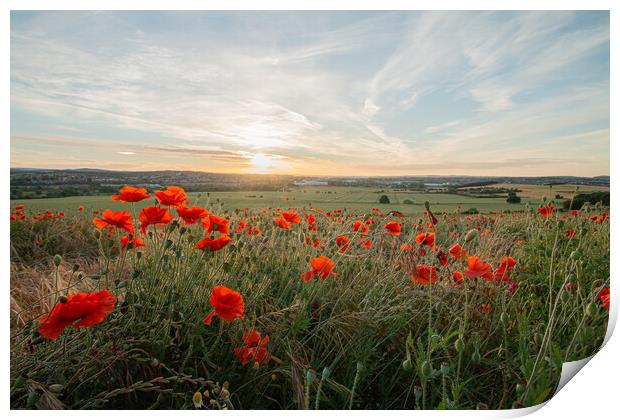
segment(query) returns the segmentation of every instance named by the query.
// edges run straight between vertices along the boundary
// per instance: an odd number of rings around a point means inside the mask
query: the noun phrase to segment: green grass
[[[205,401],[207,408],[280,409],[441,409],[450,408],[473,409],[482,404],[497,409],[535,405],[552,397],[564,362],[594,355],[605,336],[608,314],[597,297],[597,288],[609,285],[609,222],[595,223],[589,218],[603,208],[585,209],[581,216],[564,219],[561,213],[546,219],[535,212],[495,216],[440,214],[441,205],[430,206],[437,216],[436,243],[445,251],[455,242],[496,268],[505,254],[518,260],[510,279],[518,286],[511,290],[509,283],[467,278],[461,287],[452,282],[452,272],[465,270],[466,261],[449,258],[446,268],[437,264],[436,251],[415,244],[414,237],[428,227],[426,219],[419,223],[420,207],[413,217],[372,216],[370,251],[359,247],[361,235],[350,228],[359,215],[348,211],[332,218],[317,213],[317,232],[309,231],[305,221],[287,231],[273,225],[277,211],[265,205],[299,206],[311,198],[314,206],[324,209],[379,206],[385,212],[393,206],[376,205],[374,190],[332,189],[336,194],[316,193],[314,189],[291,195],[271,193],[222,193],[191,200],[222,216],[222,208],[252,207],[249,212],[227,212],[234,242],[218,252],[197,251],[194,244],[205,234],[200,226],[151,229],[141,253],[118,251],[119,231],[111,237],[93,234],[90,212],[53,220],[11,222],[12,298],[18,304],[22,290],[18,279],[31,275],[34,266],[47,294],[35,304],[21,305],[21,324],[16,323],[11,332],[11,408],[138,408],[191,409],[194,392],[210,392]],[[116,309],[92,328],[68,329],[55,341],[41,339],[36,321],[58,302],[58,295],[106,288],[119,299]],[[226,324],[218,317],[210,327],[201,322],[211,310],[210,293],[217,284],[239,291],[245,302],[245,317]],[[268,336],[272,360],[264,366],[241,365],[233,350],[243,345],[242,334],[253,327]],[[310,268],[309,261],[322,254],[333,259],[337,275],[306,284],[299,276]],[[105,208],[124,207],[100,196],[53,200],[66,211],[81,204]],[[440,281],[430,286],[412,283],[411,276],[419,265],[437,265]],[[234,231],[241,219],[262,229],[262,236],[252,236]],[[71,268],[80,258],[79,249],[98,252],[89,265]],[[390,236],[383,227],[388,220],[404,222],[402,235]],[[339,251],[334,238],[347,235],[352,242],[345,254]],[[454,196],[430,196],[452,210]],[[320,249],[306,244],[305,235],[321,237]],[[66,260],[57,268],[51,262],[56,252]],[[255,207],[245,195],[263,195]],[[568,227],[578,232],[572,239],[564,235]],[[401,247],[413,243],[415,252]],[[35,200],[25,203],[32,212]]]
[[[196,193],[189,193],[191,203],[209,206],[218,204],[218,199],[227,210],[248,207],[254,209],[270,206],[275,207],[308,207],[312,206],[326,210],[343,209],[367,212],[373,207],[379,207],[384,211],[396,210],[406,214],[418,214],[424,211],[424,202],[429,201],[435,210],[443,210],[452,211],[460,206],[464,210],[473,207],[484,213],[507,210],[522,210],[527,200],[520,204],[509,204],[502,198],[479,198],[448,194],[396,192],[387,188],[384,192],[375,188],[329,187],[307,187],[303,188],[295,188],[285,192],[263,191],[231,192]],[[19,200],[12,200],[10,205],[24,204],[33,211],[43,211],[47,209],[54,211],[64,211],[68,214],[75,214],[79,205],[84,205],[88,210],[109,208],[114,210],[127,209],[127,205],[110,200],[110,196],[84,196],[77,197]],[[390,205],[379,205],[378,200],[383,193],[390,198]],[[155,200],[149,200],[143,205],[151,205]],[[539,205],[539,200],[533,200],[531,205]],[[406,200],[411,200],[414,204],[402,204]]]

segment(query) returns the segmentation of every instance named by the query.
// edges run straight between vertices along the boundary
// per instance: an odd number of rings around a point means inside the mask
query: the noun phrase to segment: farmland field
[[[599,349],[605,334],[609,304],[609,209],[596,204],[568,214],[545,203],[512,206],[495,199],[490,200],[438,194],[403,194],[366,189],[321,187],[278,193],[263,192],[188,194],[172,188],[146,199],[143,191],[125,197],[136,205],[98,196],[12,202],[11,243],[11,406],[15,408],[168,408],[374,409],[514,408],[538,404],[553,396],[563,362],[589,357]],[[527,211],[464,215],[455,210],[458,205],[486,211],[520,208]],[[417,204],[377,204],[377,197],[384,192],[394,202],[409,198]],[[405,215],[388,214],[389,210],[402,210]],[[426,214],[423,199],[431,203]]]
[[[450,194],[396,191],[388,189],[382,190],[375,188],[349,187],[306,187],[302,188],[292,188],[287,191],[258,191],[195,193],[188,194],[192,203],[209,207],[222,205],[225,210],[248,207],[254,209],[270,206],[275,207],[306,207],[315,206],[326,210],[343,209],[367,212],[379,204],[379,197],[384,194],[390,199],[390,204],[382,207],[387,211],[394,210],[407,214],[421,213],[424,209],[424,203],[428,200],[435,210],[455,210],[458,206],[465,210],[473,207],[484,213],[507,210],[522,210],[528,199],[519,204],[508,204],[504,198],[476,198]],[[12,205],[27,204],[31,210],[42,211],[49,209],[56,212],[62,211],[73,215],[81,204],[88,209],[107,209],[120,210],[124,206],[119,202],[114,202],[107,196],[84,196],[61,198],[48,198],[10,201]],[[138,206],[151,205],[153,201],[138,202]],[[541,199],[532,199],[532,205],[540,205]],[[404,204],[404,200],[410,200],[415,204]]]
[[[556,195],[560,195],[564,197],[564,199],[569,199],[578,193],[586,193],[596,191],[609,191],[609,187],[605,186],[579,185],[564,184],[551,186],[523,184],[493,184],[489,187],[500,188],[515,188],[522,191],[517,194],[521,197],[532,202],[541,201],[546,197],[551,200]]]

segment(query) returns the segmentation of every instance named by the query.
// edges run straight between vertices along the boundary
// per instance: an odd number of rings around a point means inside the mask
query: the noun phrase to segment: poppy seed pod
[[[408,372],[412,370],[412,363],[410,359],[407,359],[403,361],[402,364],[403,369]]]
[[[55,266],[58,267],[59,267],[62,262],[62,257],[58,254],[54,256],[53,261]]]
[[[428,361],[424,361],[421,367],[421,371],[422,375],[426,378],[430,378],[432,375],[433,371],[432,364]]]

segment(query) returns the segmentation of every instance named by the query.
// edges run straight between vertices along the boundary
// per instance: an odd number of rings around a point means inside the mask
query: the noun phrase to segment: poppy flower
[[[438,251],[437,253],[437,257],[440,264],[440,265],[445,266],[449,265],[448,264],[448,259],[446,254],[442,251]]]
[[[336,243],[339,248],[340,246],[340,251],[345,253],[349,245],[349,241],[348,237],[344,236],[340,236],[336,238]]]
[[[427,246],[431,248],[434,246],[435,238],[435,234],[432,232],[425,232],[416,236],[415,241],[416,243],[421,244]]]
[[[450,247],[448,251],[451,256],[458,259],[465,258],[467,257],[467,253],[462,247],[459,243],[456,243]]]
[[[479,277],[489,280],[493,280],[493,275],[490,269],[490,265],[484,262],[479,258],[475,256],[470,256],[467,260],[467,264],[468,268],[464,272],[465,277],[473,279]]]
[[[361,240],[360,245],[361,248],[370,249],[371,247],[371,240],[367,238]]]
[[[464,276],[462,272],[458,271],[457,271],[453,273],[452,278],[455,283],[459,285],[461,285],[464,281]]]
[[[576,235],[576,231],[572,229],[568,229],[565,231],[565,235],[567,238],[571,238],[575,236]]]
[[[353,223],[353,230],[354,232],[361,231],[362,234],[367,234],[369,230],[369,229],[366,224],[359,220],[358,220]]]
[[[261,340],[261,334],[255,329],[253,329],[244,333],[242,338],[245,344],[245,347],[239,347],[234,349],[234,352],[244,366],[245,365],[253,360],[260,365],[265,365],[270,361],[271,357],[267,350],[267,345],[269,341],[269,336],[265,335]]]
[[[82,205],[81,204],[78,208],[79,213],[80,212],[84,212],[82,211],[86,208]]]
[[[545,217],[549,217],[552,213],[553,214],[555,208],[551,205],[546,205],[537,209],[540,214]]]
[[[111,197],[113,200],[120,201],[123,203],[132,202],[139,202],[143,200],[147,199],[151,196],[147,194],[146,189],[142,188],[138,188],[129,186],[123,186],[119,191],[119,195],[112,195]]]
[[[172,221],[173,217],[171,213],[165,208],[160,207],[156,206],[147,206],[142,209],[139,215],[139,220],[141,224],[141,231],[144,235],[148,226],[153,225],[167,225]]]
[[[478,312],[479,312],[486,315],[490,313],[492,310],[492,306],[489,304],[482,304],[477,308]]]
[[[212,232],[216,231],[221,233],[225,235],[229,235],[229,221],[228,219],[211,214],[209,214],[208,218],[204,217],[202,224],[207,232]]]
[[[39,333],[44,337],[51,340],[57,339],[64,329],[72,324],[74,329],[81,327],[89,327],[101,323],[104,319],[115,307],[117,300],[108,290],[102,290],[101,291],[92,293],[78,293],[68,296],[57,303],[50,313],[43,316],[38,322],[40,325],[38,329]]]
[[[107,208],[103,213],[100,218],[94,218],[93,221],[94,225],[99,229],[103,229],[107,227],[114,227],[122,229],[131,234],[135,233],[134,232],[134,227],[130,212],[124,211],[113,211]]]
[[[571,213],[572,216],[576,216],[580,214],[582,212],[579,210],[572,210]]]
[[[15,208],[15,210],[20,211],[24,209],[25,207],[25,205],[21,204],[19,206],[18,204]]]
[[[184,206],[187,202],[188,198],[183,188],[176,186],[169,186],[166,190],[162,191],[156,191],[155,195],[160,205],[174,207],[179,207]]]
[[[398,222],[393,221],[388,223],[385,226],[385,228],[390,234],[395,235],[400,235],[401,233],[401,226]]]
[[[197,206],[190,207],[192,208],[186,207],[177,207],[176,209],[177,213],[182,220],[187,224],[193,224],[197,223],[201,219],[203,219],[209,216],[209,214],[207,210],[201,207]]]
[[[331,259],[325,256],[320,256],[316,258],[313,258],[310,262],[312,269],[299,276],[305,280],[307,285],[315,276],[319,276],[324,281],[328,276],[337,274],[332,271],[335,264]]]
[[[252,226],[248,231],[248,235],[261,235],[262,232],[258,226]]]
[[[430,283],[434,283],[438,280],[438,276],[437,272],[436,267],[432,267],[427,265],[419,265],[416,267],[416,271],[411,278],[411,281],[416,284],[429,285]]]
[[[283,229],[290,230],[291,228],[291,223],[286,220],[283,218],[276,218],[275,221],[276,225],[281,228]]]
[[[516,265],[516,260],[508,256],[504,256],[501,261],[499,267],[495,270],[494,275],[496,281],[509,281],[509,275],[511,271],[513,266]]]
[[[210,305],[215,308],[208,314],[203,321],[206,325],[210,325],[214,316],[217,315],[223,320],[227,322],[231,322],[236,318],[244,319],[244,301],[239,292],[220,285],[213,288],[210,298]]]
[[[300,222],[300,217],[298,214],[291,212],[282,212],[282,217],[288,222],[292,224],[299,224]]]
[[[208,248],[212,251],[217,251],[221,249],[233,240],[229,235],[221,235],[214,239],[207,237],[200,240],[197,244],[195,248],[197,249],[204,250]]]
[[[610,289],[608,288],[602,288],[598,294],[598,298],[601,302],[601,306],[606,309],[609,310],[610,304]]]
[[[145,247],[145,245],[141,238],[137,237],[133,239],[130,240],[128,235],[124,235],[126,236],[121,237],[120,241],[121,243],[121,249],[124,250],[126,249],[127,245],[131,245],[133,247],[131,248]]]

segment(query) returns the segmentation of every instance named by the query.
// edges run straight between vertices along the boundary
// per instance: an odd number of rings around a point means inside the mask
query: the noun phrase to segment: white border
[[[240,0],[218,1],[178,0],[152,0],[145,2],[122,0],[92,0],[87,2],[76,0],[57,0],[53,2],[41,0],[4,0],[1,5],[3,12],[0,19],[3,36],[1,46],[4,60],[1,72],[6,88],[2,90],[2,116],[4,158],[2,192],[5,199],[3,206],[5,215],[9,214],[10,122],[10,10],[184,10],[280,10],[407,10],[411,9],[428,10],[611,10],[611,86],[616,88],[619,74],[618,23],[617,15],[620,2],[611,0],[591,0],[587,1],[567,0],[562,1],[544,0],[504,0],[500,2],[487,0],[471,0],[467,1],[443,0],[408,2],[404,0],[365,1],[361,0],[312,0],[285,1],[281,0],[262,1]],[[620,369],[620,342],[617,336],[608,334],[609,340],[603,349],[543,408],[532,414],[531,418],[542,419],[583,417],[594,418],[605,418],[617,410],[615,405]],[[520,416],[533,410],[488,411],[443,411],[439,412],[401,411],[391,412],[386,415],[407,418],[501,418]],[[0,367],[5,383],[0,396],[4,410],[9,411],[9,314],[10,296],[7,289],[3,295],[5,320],[1,334],[5,351],[5,359]],[[249,415],[259,420],[264,419],[283,418],[288,412],[206,412],[188,411],[182,415],[196,418],[228,416],[245,419]],[[10,238],[7,216],[0,235],[3,258],[2,262],[5,288],[9,286],[9,250]],[[96,418],[106,418],[110,412],[75,412],[48,412],[44,415],[53,418],[63,418],[86,415]],[[168,418],[169,412],[161,411],[149,413],[133,411],[114,412],[114,416],[148,418]],[[610,131],[614,137],[618,124],[618,95],[612,88]],[[610,325],[615,325],[618,313],[618,281],[612,281]],[[614,181],[618,173],[619,146],[610,139],[611,176]],[[610,218],[612,235],[611,255],[617,250],[618,222],[613,211]],[[322,411],[318,412],[296,412],[294,416],[309,417],[347,415],[343,412]],[[358,419],[375,419],[376,411],[357,411],[353,414]],[[32,412],[10,411],[9,416],[22,417],[36,415]],[[612,182],[612,207],[617,210],[619,200]],[[611,275],[618,273],[618,258],[611,260]]]

